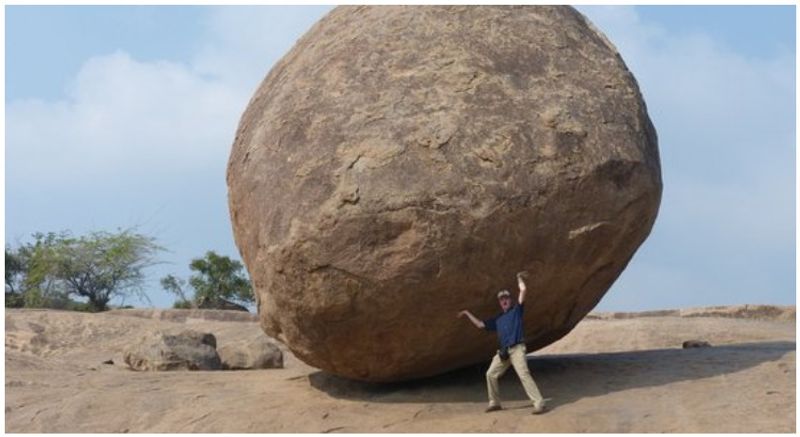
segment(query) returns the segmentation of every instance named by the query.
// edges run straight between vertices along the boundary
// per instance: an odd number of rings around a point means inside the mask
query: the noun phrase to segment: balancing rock
[[[423,377],[490,359],[497,346],[496,337],[455,316],[464,308],[484,319],[497,314],[496,291],[507,287],[517,294],[515,272],[529,271],[524,330],[529,352],[545,346],[564,336],[596,305],[649,234],[659,209],[662,185],[656,133],[636,81],[613,45],[583,16],[572,7],[552,6],[478,7],[470,6],[338,7],[313,26],[271,70],[253,96],[240,121],[228,163],[229,206],[236,243],[253,281],[262,327],[268,335],[282,339],[300,360],[335,374],[364,381],[393,381]]]

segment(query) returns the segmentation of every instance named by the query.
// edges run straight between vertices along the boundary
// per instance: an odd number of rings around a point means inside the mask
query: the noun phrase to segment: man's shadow
[[[599,396],[628,389],[659,386],[677,382],[695,380],[738,372],[764,363],[778,360],[795,349],[795,342],[784,341],[724,345],[692,349],[666,349],[590,354],[545,355],[528,357],[528,366],[544,397],[551,398],[550,407],[566,405],[583,398]],[[309,379],[311,386],[337,398],[374,402],[399,403],[422,403],[487,402],[485,375],[487,363],[457,370],[433,377],[406,382],[377,384],[353,381],[320,371],[310,374]],[[501,397],[505,401],[522,401],[527,399],[513,367],[500,380]],[[784,373],[794,372],[794,366],[786,366],[781,368]]]

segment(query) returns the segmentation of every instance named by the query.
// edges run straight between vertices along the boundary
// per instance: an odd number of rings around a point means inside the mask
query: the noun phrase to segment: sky
[[[5,226],[5,241],[12,246],[29,240],[32,232],[69,230],[78,235],[92,231],[135,227],[169,249],[161,257],[163,263],[149,269],[147,289],[153,306],[169,307],[175,299],[159,288],[158,279],[169,273],[188,278],[190,260],[212,250],[238,259],[228,213],[225,168],[238,121],[250,97],[271,67],[330,6],[290,6],[213,7],[201,6],[6,6]],[[795,6],[581,6],[577,7],[611,39],[638,80],[659,137],[664,189],[660,211],[651,235],[597,307],[598,311],[627,311],[749,303],[795,305]],[[129,299],[124,304],[150,305]]]

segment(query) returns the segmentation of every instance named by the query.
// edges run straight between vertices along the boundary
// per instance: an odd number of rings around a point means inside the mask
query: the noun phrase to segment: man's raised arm
[[[523,279],[523,272],[518,272],[520,273],[517,273],[518,284],[520,292],[519,291],[518,301],[521,306],[524,302],[525,298],[527,289]]]
[[[458,317],[464,317],[464,316],[468,317],[471,322],[478,328],[484,330],[485,326],[484,322],[477,318],[470,312],[467,310],[463,310],[458,313]]]

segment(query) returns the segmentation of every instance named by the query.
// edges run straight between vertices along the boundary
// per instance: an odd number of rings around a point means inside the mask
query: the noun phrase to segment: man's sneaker
[[[545,405],[541,405],[537,407],[534,407],[531,414],[536,415],[541,414],[547,411],[547,407]]]
[[[502,410],[502,407],[499,405],[491,405],[484,411],[487,413]]]
[[[548,407],[546,406],[547,402],[551,400],[551,398],[544,398],[538,405],[533,408],[532,414],[536,415],[541,414],[547,411]]]

